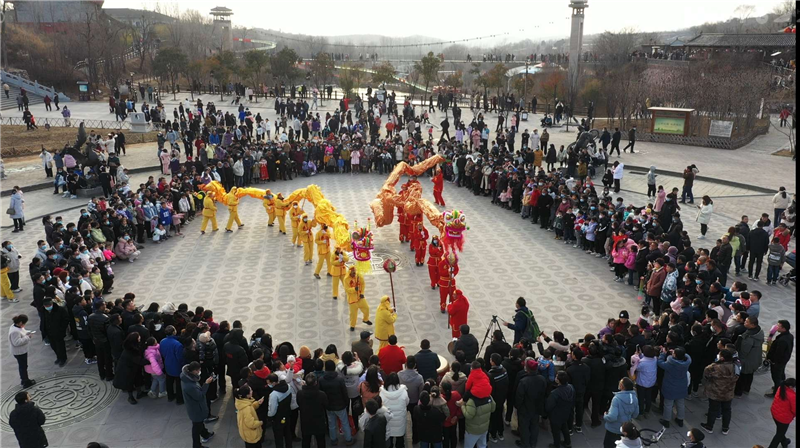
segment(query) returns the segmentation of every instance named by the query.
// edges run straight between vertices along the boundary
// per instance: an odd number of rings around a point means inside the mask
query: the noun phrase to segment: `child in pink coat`
[[[148,363],[144,368],[145,372],[151,375],[152,380],[151,390],[147,394],[152,398],[161,398],[167,395],[166,388],[166,377],[163,360],[159,350],[160,346],[154,337],[149,337],[146,342],[146,346],[144,354],[145,359]]]

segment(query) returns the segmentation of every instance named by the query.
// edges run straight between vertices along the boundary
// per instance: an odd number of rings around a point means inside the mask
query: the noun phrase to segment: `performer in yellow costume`
[[[15,295],[11,288],[11,283],[10,279],[8,275],[9,267],[4,265],[0,270],[0,296],[10,301],[14,300]]]
[[[244,227],[238,215],[238,209],[239,199],[236,194],[237,188],[233,187],[229,193],[225,195],[225,201],[224,201],[228,208],[229,212],[229,218],[226,227],[226,232],[232,232],[231,228],[234,221],[235,221],[239,229]]]
[[[271,191],[268,188],[265,192],[264,198],[262,204],[268,214],[269,218],[268,226],[273,227],[276,216],[276,202],[274,197]]]
[[[362,322],[368,325],[373,325],[369,319],[370,309],[364,295],[365,285],[363,276],[357,273],[355,267],[350,267],[348,274],[344,280],[345,287],[347,294],[349,308],[350,326],[350,331],[354,331],[357,316],[359,309],[362,313],[363,317]]]
[[[330,261],[330,274],[333,278],[332,291],[334,301],[338,299],[339,285],[340,281],[346,288],[345,279],[346,272],[345,263],[350,260],[341,248],[336,248],[335,252],[331,256]]]
[[[280,234],[281,233],[285,235],[287,234],[285,224],[285,220],[287,208],[289,207],[289,203],[285,201],[281,193],[278,193],[275,199],[275,211],[276,217],[278,221]]]
[[[300,221],[298,225],[298,244],[304,246],[304,260],[306,265],[311,265],[313,258],[313,248],[314,236],[312,230],[317,224],[315,220],[310,220],[306,213],[302,213]]]
[[[291,209],[290,216],[292,231],[292,244],[301,247],[301,244],[299,240],[299,235],[298,228],[302,214],[304,213],[297,202],[294,202]]]
[[[320,279],[320,274],[323,264],[327,264],[327,275],[331,277],[331,267],[329,245],[330,237],[328,233],[328,225],[323,224],[321,229],[316,234],[314,240],[317,246],[318,260],[314,276],[318,279]]]
[[[217,208],[214,202],[214,192],[209,191],[203,200],[203,216],[201,224],[201,234],[204,234],[207,227],[208,222],[211,221],[212,225],[212,231],[218,231],[218,226],[216,218],[216,214]]]
[[[376,311],[375,331],[374,336],[380,341],[380,345],[378,351],[389,344],[388,340],[390,336],[395,334],[394,324],[397,319],[397,314],[391,304],[389,296],[384,295]]]

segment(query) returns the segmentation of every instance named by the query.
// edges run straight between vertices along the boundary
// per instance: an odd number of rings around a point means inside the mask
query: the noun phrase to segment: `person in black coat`
[[[95,350],[99,375],[102,380],[113,380],[113,360],[110,343],[107,334],[107,329],[110,324],[110,318],[105,314],[106,306],[105,302],[99,302],[95,310],[87,319],[87,325]]]
[[[658,216],[659,221],[667,232],[672,225],[672,217],[677,210],[677,205],[675,201],[675,196],[671,193],[666,196],[665,201]]]
[[[515,405],[516,389],[518,383],[517,379],[523,369],[523,365],[521,360],[522,350],[515,348],[509,352],[509,356],[504,359],[501,364],[508,374],[509,381],[509,385],[506,400],[507,406],[505,417],[505,422],[510,423]]]
[[[550,394],[546,402],[545,407],[550,423],[555,447],[560,447],[561,436],[563,436],[565,447],[571,445],[568,423],[571,419],[573,412],[575,400],[575,391],[573,386],[569,382],[569,375],[564,371],[560,371],[556,376],[556,382],[557,386]]]
[[[296,400],[299,407],[302,436],[302,447],[310,446],[312,436],[316,439],[317,446],[321,447],[325,445],[325,434],[327,422],[326,408],[328,407],[328,399],[326,394],[320,390],[317,377],[313,372],[307,374],[305,378],[305,384],[301,390],[297,392]]]
[[[123,350],[123,342],[125,338],[125,333],[120,325],[121,325],[121,317],[117,314],[112,314],[109,320],[109,324],[107,328],[106,334],[112,356],[116,363],[119,359]]]
[[[733,251],[727,234],[722,237],[722,245],[719,247],[719,251],[717,257],[717,266],[721,274],[719,281],[722,286],[725,286],[727,282],[727,278],[730,267],[733,260]]]
[[[219,395],[224,395],[226,392],[226,381],[225,376],[226,357],[224,349],[224,344],[225,337],[230,333],[230,325],[228,321],[223,321],[219,323],[219,328],[212,336],[218,350],[218,363],[214,372],[218,375],[218,391]]]
[[[758,279],[762,268],[764,256],[767,254],[770,241],[770,237],[766,230],[764,230],[764,225],[763,221],[759,220],[756,225],[757,227],[748,233],[747,241],[747,245],[750,257],[747,265],[748,275],[748,279]],[[754,273],[754,264],[755,266],[755,276]]]
[[[502,365],[502,356],[498,353],[493,353],[489,361],[491,365],[487,375],[489,378],[492,389],[491,396],[497,405],[496,410],[490,415],[489,436],[495,441],[498,437],[502,438],[504,432],[503,417],[503,410],[509,387],[509,380],[508,373]]]
[[[443,427],[446,417],[443,412],[436,407],[430,405],[431,400],[430,395],[427,391],[423,391],[420,395],[419,405],[415,407],[412,414],[412,418],[417,428],[421,442],[425,442],[432,445],[437,443],[441,445],[443,434]]]
[[[790,332],[791,326],[789,320],[779,320],[777,326],[777,335],[771,345],[766,357],[770,362],[770,368],[773,385],[772,391],[767,393],[765,396],[772,398],[779,387],[785,379],[785,368],[792,355],[794,347],[794,337]]]
[[[66,309],[54,303],[52,298],[44,298],[42,303],[45,311],[44,318],[44,330],[50,343],[51,349],[55,352],[56,358],[56,363],[62,368],[66,363],[67,359],[66,344],[64,340],[66,332],[69,327],[69,316]]]
[[[491,360],[492,355],[496,353],[500,355],[502,359],[508,357],[512,347],[504,340],[504,336],[501,330],[495,330],[490,344],[485,350],[483,358],[485,360]],[[488,370],[491,366],[486,365],[484,370]]]
[[[36,308],[40,319],[40,327],[39,329],[42,335],[43,341],[50,343],[45,329],[45,312],[43,304],[45,296],[45,287],[44,283],[45,279],[44,275],[39,272],[37,267],[37,272],[32,273],[33,287],[33,300],[30,305]],[[33,259],[38,261],[38,258]]]
[[[320,390],[326,394],[328,401],[328,405],[325,409],[336,414],[336,418],[331,417],[329,421],[329,433],[332,439],[335,437],[336,420],[342,425],[347,444],[352,440],[346,416],[346,410],[350,402],[345,383],[344,378],[336,372],[336,365],[333,360],[326,360],[324,366],[325,373],[319,380],[319,384]]]
[[[386,441],[386,431],[387,421],[384,416],[378,414],[379,406],[376,400],[370,398],[365,405],[368,417],[367,421],[364,425],[364,448],[384,448],[387,446]]]
[[[475,336],[470,334],[470,326],[465,324],[460,326],[461,336],[454,344],[454,352],[459,351],[459,350],[464,352],[466,362],[470,363],[475,360],[479,351],[479,344]]]
[[[527,358],[525,365],[525,372],[519,375],[519,380],[517,384],[516,391],[515,404],[517,408],[520,433],[523,447],[531,447],[537,445],[539,429],[539,418],[544,412],[545,393],[547,386],[547,382],[545,378],[538,373],[538,362],[532,358]]]
[[[48,446],[48,441],[42,426],[45,422],[46,418],[42,410],[35,405],[32,401],[28,392],[22,391],[15,395],[16,406],[10,413],[8,423],[14,431],[16,437],[20,448],[43,448]]]
[[[588,401],[592,400],[591,417],[591,426],[596,427],[601,425],[602,408],[602,398],[606,375],[602,349],[596,344],[589,345],[589,356],[583,359],[584,363],[589,366],[591,382],[589,382],[586,392],[584,403],[588,405]]]
[[[707,349],[710,335],[710,331],[706,332],[701,324],[695,323],[691,328],[691,339],[685,345],[686,354],[690,356],[692,361],[689,367],[689,372],[691,381],[690,390],[696,398],[703,372],[706,366],[702,362],[704,357],[704,353]]]
[[[427,339],[423,339],[420,344],[420,351],[417,352],[415,356],[417,370],[424,380],[432,378],[436,379],[438,375],[437,371],[441,366],[441,362],[437,353],[430,350],[430,343]]]
[[[139,333],[141,341],[145,341],[150,337],[150,333],[148,329],[143,325],[144,321],[144,318],[142,314],[137,313],[134,317],[133,323],[127,329],[127,335],[135,332]]]
[[[583,352],[578,348],[574,348],[571,353],[572,359],[567,365],[566,371],[569,376],[569,380],[575,391],[575,407],[574,418],[570,418],[568,425],[571,432],[574,427],[579,434],[583,425],[583,417],[585,405],[585,394],[591,379],[591,369],[588,364],[583,362]]]
[[[227,367],[227,373],[231,380],[232,387],[238,388],[240,379],[240,371],[249,364],[247,350],[241,346],[238,336],[242,336],[242,329],[234,329],[226,338],[223,348],[225,363]]]
[[[142,368],[148,363],[144,358],[140,347],[141,343],[139,334],[134,332],[128,335],[123,344],[124,349],[117,363],[113,384],[115,388],[128,392],[128,402],[133,405],[139,403],[132,393],[142,385]],[[143,395],[143,391],[138,391],[139,399]]]

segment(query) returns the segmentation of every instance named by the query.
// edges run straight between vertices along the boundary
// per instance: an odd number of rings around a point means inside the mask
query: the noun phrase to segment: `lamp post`
[[[524,90],[523,95],[523,104],[527,105],[527,85],[528,73],[528,69],[530,65],[530,57],[527,57],[525,63],[525,77],[523,86]]]

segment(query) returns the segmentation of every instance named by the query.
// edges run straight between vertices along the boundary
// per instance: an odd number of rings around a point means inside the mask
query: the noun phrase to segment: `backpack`
[[[736,255],[740,255],[746,252],[747,250],[746,239],[740,234],[738,234],[737,237],[739,240],[739,249]]]
[[[536,341],[541,333],[537,323],[532,313],[529,309],[526,314],[526,312],[519,310],[527,319],[525,330],[524,330],[522,335],[522,339],[532,342]]]

